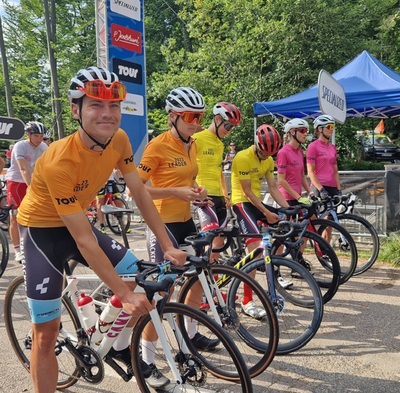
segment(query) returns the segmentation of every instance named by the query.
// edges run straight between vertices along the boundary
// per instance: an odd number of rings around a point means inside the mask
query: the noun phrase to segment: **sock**
[[[118,351],[120,351],[128,347],[130,344],[131,337],[133,330],[134,327],[125,327],[119,335],[113,345],[113,348]]]
[[[197,321],[192,319],[193,318],[185,317],[184,316],[184,321],[186,330],[190,339],[192,339],[195,335],[197,332]]]
[[[248,285],[244,284],[244,293],[243,300],[242,304],[245,305],[251,301],[252,301],[252,290]]]
[[[141,340],[142,346],[142,359],[146,364],[150,365],[155,363],[155,349],[157,346],[157,341],[150,341],[143,339]]]

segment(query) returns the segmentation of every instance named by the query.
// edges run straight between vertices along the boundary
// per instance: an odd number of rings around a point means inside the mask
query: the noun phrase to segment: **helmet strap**
[[[329,141],[330,137],[328,137],[322,132],[324,131],[321,131],[321,135],[328,141]]]
[[[294,140],[298,143],[299,143],[299,145],[303,144],[297,139],[297,131],[295,131],[294,135],[292,135]]]
[[[191,140],[190,136],[186,139],[183,138],[179,131],[177,126],[177,122],[179,118],[179,116],[177,116],[177,120],[175,123],[171,118],[171,122],[177,133],[179,138],[183,143],[188,144],[189,144]]]
[[[219,126],[220,128],[222,124],[223,126],[223,122],[221,122],[218,126],[215,120],[215,116],[213,120],[214,121],[216,136],[217,136],[219,140],[223,140],[222,139],[219,134],[218,129],[219,131]]]
[[[95,144],[89,147],[90,150],[94,150],[95,147],[98,146],[104,151],[111,142],[112,140],[112,136],[105,144],[101,143],[97,140],[84,129],[81,119],[78,120],[81,128],[85,133]]]

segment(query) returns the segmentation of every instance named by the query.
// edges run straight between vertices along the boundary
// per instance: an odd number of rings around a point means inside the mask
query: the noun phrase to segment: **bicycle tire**
[[[119,226],[119,223],[116,217],[112,214],[106,214],[105,217],[107,224],[107,225],[114,234],[119,235],[121,234],[121,230]],[[112,200],[112,205],[117,207],[121,207],[127,209],[129,209],[128,203],[122,198],[118,196],[114,196]],[[122,229],[126,232],[129,230],[131,221],[131,215],[128,213],[123,215],[123,226],[125,227]],[[109,202],[106,203],[109,204]]]
[[[374,226],[367,220],[363,217],[350,213],[343,214],[338,214],[339,223],[349,232],[355,241],[358,252],[358,260],[356,268],[352,275],[356,276],[362,274],[372,267],[378,258],[380,247],[380,240],[377,232]]]
[[[1,228],[0,231],[0,251],[1,255],[0,260],[0,276],[1,278],[5,271],[8,264],[9,258],[9,244],[6,236],[3,230]]]
[[[321,236],[328,227],[331,228],[331,234],[329,243],[334,250],[340,261],[341,276],[340,285],[343,284],[351,278],[357,266],[358,260],[358,254],[356,245],[353,238],[349,232],[341,225],[332,220],[320,219],[312,219],[310,222]]]
[[[317,233],[306,230],[302,238],[307,239],[305,248],[296,255],[297,251],[289,248],[284,254],[276,256],[284,256],[289,253],[292,259],[303,265],[309,265],[306,269],[311,269],[312,275],[319,285],[323,298],[325,304],[333,298],[339,287],[341,276],[341,270],[339,261],[335,252],[329,243]],[[275,255],[278,249],[287,244],[287,240],[294,242],[296,238],[281,240],[276,238],[271,246],[271,255]]]
[[[176,386],[164,353],[160,344],[155,349],[155,363],[160,371],[171,381],[168,387],[168,391],[175,391],[184,392],[188,391],[193,392],[253,392],[251,378],[242,356],[227,332],[214,321],[202,312],[186,305],[178,303],[167,303],[164,308],[162,322],[164,332],[171,349],[175,362],[182,375],[189,368],[191,360],[195,365],[194,370],[197,375],[188,377],[184,383]],[[134,374],[140,391],[146,393],[153,391],[149,388],[143,375],[140,365],[141,354],[140,347],[142,335],[147,324],[151,322],[150,315],[145,315],[138,320],[132,335],[131,345]],[[199,332],[209,338],[219,338],[218,350],[214,352],[201,351],[195,348],[188,337],[186,330],[180,328],[184,318],[189,318],[197,321]],[[187,345],[191,354],[189,359],[180,351],[181,343],[167,322],[168,317],[176,318],[177,325],[181,331],[183,339]]]
[[[216,283],[221,282],[221,287],[227,287],[227,292],[226,301],[227,309],[223,310],[219,305],[216,297],[215,302],[224,328],[230,335],[244,357],[252,378],[257,376],[263,372],[271,363],[275,355],[278,343],[279,337],[278,321],[274,309],[270,300],[261,286],[251,277],[242,271],[229,266],[217,265],[210,266],[212,276],[218,275],[221,279]],[[266,311],[266,316],[261,320],[257,320],[244,314],[241,309],[243,294],[243,284],[247,284],[253,290],[253,299],[257,306]],[[199,281],[197,276],[186,279],[178,293],[177,302],[187,304],[188,294],[192,287]],[[208,315],[212,316],[211,310]]]
[[[318,330],[322,321],[324,309],[324,303],[320,289],[316,281],[309,271],[298,263],[286,258],[282,258],[277,256],[272,256],[271,261],[272,265],[277,267],[274,276],[275,287],[280,296],[278,302],[273,303],[275,309],[278,317],[279,331],[279,341],[276,355],[285,355],[296,351],[302,348],[314,337]],[[268,285],[265,270],[265,263],[263,259],[257,259],[245,265],[242,269],[247,273],[256,272],[256,278],[268,292]],[[293,285],[289,289],[285,289],[277,282],[278,274],[287,281],[291,281]],[[292,277],[292,271],[296,272],[296,277]]]
[[[4,319],[7,333],[13,349],[19,361],[29,373],[30,371],[30,348],[32,337],[31,329],[32,325],[26,294],[24,280],[24,276],[18,276],[10,284],[6,292],[4,303]],[[75,384],[78,380],[80,375],[74,357],[66,350],[61,350],[57,356],[58,366],[58,374],[57,389],[65,389]],[[69,299],[65,297],[62,301],[63,308],[60,325],[69,331],[75,333],[80,326],[79,319]]]

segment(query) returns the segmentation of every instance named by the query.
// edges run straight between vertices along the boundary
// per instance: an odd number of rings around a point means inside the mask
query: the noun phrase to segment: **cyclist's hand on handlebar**
[[[311,202],[309,198],[305,197],[301,197],[297,200],[300,204],[307,205],[311,205]]]
[[[264,213],[263,211],[264,216],[266,217],[267,221],[269,224],[273,224],[277,222],[281,219],[279,215],[272,212],[268,210],[267,209]]]
[[[167,260],[171,261],[172,264],[178,266],[182,266],[185,264],[187,257],[187,253],[184,251],[173,247],[164,252],[164,259]]]
[[[323,186],[320,191],[320,196],[322,200],[327,199],[329,196],[329,194]]]
[[[150,304],[145,293],[136,293],[128,291],[121,301],[123,306],[123,310],[133,317],[139,317],[145,315],[147,315],[150,311],[154,309],[155,305],[154,299]]]

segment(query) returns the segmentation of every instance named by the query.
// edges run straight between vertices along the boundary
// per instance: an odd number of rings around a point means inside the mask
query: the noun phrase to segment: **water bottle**
[[[113,323],[120,313],[122,309],[122,302],[118,299],[116,295],[113,295],[103,310],[100,316],[96,321],[95,328],[91,336],[91,343],[97,343],[101,341],[103,337],[103,335],[107,333]]]
[[[83,318],[82,319],[83,326],[89,337],[92,334],[95,328],[95,324],[99,317],[96,311],[95,305],[91,296],[88,296],[82,293],[78,301],[78,307],[81,314]]]

